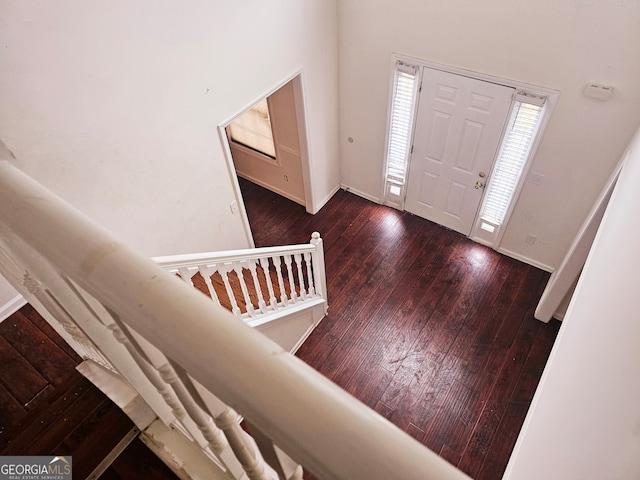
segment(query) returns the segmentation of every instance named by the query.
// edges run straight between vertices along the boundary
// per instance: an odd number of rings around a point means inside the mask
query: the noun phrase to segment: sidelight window
[[[418,66],[397,62],[395,67],[386,153],[386,163],[384,183],[384,203],[397,208],[403,207],[407,171],[410,153],[413,130],[414,110],[418,89]]]
[[[487,189],[479,217],[479,228],[484,231],[486,236],[497,235],[499,228],[504,222],[518,187],[540,125],[546,98],[519,92],[516,97],[499,153],[496,160]]]

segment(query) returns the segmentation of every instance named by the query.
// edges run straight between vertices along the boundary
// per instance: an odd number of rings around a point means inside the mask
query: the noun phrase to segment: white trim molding
[[[22,295],[18,295],[0,307],[0,322],[3,321],[21,308],[26,305],[27,301]]]
[[[528,264],[535,267],[550,273],[554,272],[555,268],[546,264],[539,262],[519,253],[510,250],[505,248],[499,247],[496,251],[507,256]]]
[[[364,198],[370,201],[378,204],[383,205],[383,199],[375,197],[357,189],[355,189],[345,184],[341,184],[339,188],[363,198]]]

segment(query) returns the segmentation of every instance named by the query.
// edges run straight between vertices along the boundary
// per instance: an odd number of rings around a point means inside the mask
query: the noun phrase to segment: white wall
[[[15,164],[85,212],[135,248],[150,256],[245,247],[250,245],[239,214],[232,215],[228,205],[235,199],[234,184],[216,128],[301,71],[306,107],[314,202],[318,203],[339,185],[337,134],[337,25],[335,0],[294,0],[229,2],[126,0],[95,2],[67,0],[52,2],[1,0],[0,15],[0,136],[17,158]]]
[[[558,265],[640,120],[640,3],[631,1],[603,0],[512,2],[501,0],[474,1],[470,0],[382,0],[375,2],[344,0],[339,2],[340,68],[340,141],[343,184],[374,198],[380,197],[392,52],[501,77],[561,90],[559,100],[532,165],[532,171],[544,175],[544,185],[526,184],[503,239],[502,247],[551,268]],[[597,82],[617,88],[613,100],[602,102],[581,96],[586,82]],[[527,234],[534,234],[539,241],[533,247],[524,243]]]
[[[622,171],[581,276],[505,475],[505,479],[522,480],[554,479],[621,480],[640,478],[640,330],[637,273],[640,268],[640,251],[637,246],[640,233],[637,210],[640,203],[640,129],[630,147],[631,153]]]

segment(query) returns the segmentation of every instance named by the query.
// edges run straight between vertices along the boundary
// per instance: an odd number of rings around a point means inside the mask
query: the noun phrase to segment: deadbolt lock
[[[479,172],[479,174],[478,174],[480,178],[484,178],[486,177],[486,173],[484,172]]]

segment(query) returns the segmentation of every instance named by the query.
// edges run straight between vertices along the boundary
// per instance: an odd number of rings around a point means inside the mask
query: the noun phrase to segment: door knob
[[[484,183],[480,181],[477,181],[475,185],[475,188],[478,189],[483,187],[484,185]]]

